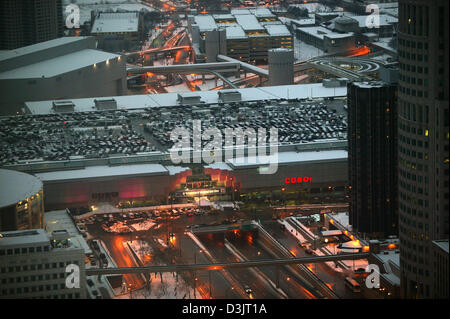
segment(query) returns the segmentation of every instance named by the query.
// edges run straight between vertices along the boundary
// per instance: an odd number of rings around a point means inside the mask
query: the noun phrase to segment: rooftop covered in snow
[[[340,97],[346,97],[347,93],[346,86],[329,88],[325,87],[320,83],[308,84],[260,87],[256,88],[244,88],[235,90],[241,94],[241,101],[251,101],[281,99],[300,99],[317,98]],[[178,93],[161,93],[163,94],[134,95],[107,97],[103,97],[106,99],[114,99],[117,103],[118,107],[122,109],[137,109],[157,107],[168,107],[178,105]],[[26,107],[31,114],[50,114],[55,113],[53,106],[53,100],[48,101],[26,102]],[[74,106],[74,112],[96,111],[95,102],[95,98],[83,98],[81,99],[70,99]],[[202,101],[206,104],[214,104],[220,102],[219,91],[199,91],[195,93],[200,96]]]
[[[139,24],[139,12],[99,12],[96,17],[92,28],[90,32],[94,34],[109,33],[124,33],[137,32]]]

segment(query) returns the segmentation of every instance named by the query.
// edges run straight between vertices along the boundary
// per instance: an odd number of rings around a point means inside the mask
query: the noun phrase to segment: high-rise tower
[[[401,247],[401,283],[403,296],[407,298],[436,298],[432,295],[434,276],[432,261],[432,240],[449,239],[449,95],[448,86],[449,70],[448,66],[449,56],[448,22],[449,0],[399,0],[398,46],[399,64],[398,116],[399,210],[399,231]]]
[[[397,114],[396,85],[377,81],[371,82],[354,82],[348,84],[348,159],[350,206],[349,214],[350,222],[354,230],[371,238],[386,238],[390,235],[398,235],[397,178]]]
[[[0,50],[10,50],[54,39],[63,36],[63,23],[62,0],[2,0],[0,3]]]

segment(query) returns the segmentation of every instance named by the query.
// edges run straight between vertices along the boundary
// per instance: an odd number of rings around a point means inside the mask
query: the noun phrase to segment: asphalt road
[[[358,298],[358,295],[353,293],[345,286],[344,281],[345,275],[344,273],[332,270],[329,266],[324,263],[306,264],[309,269],[341,298]],[[305,249],[299,246],[297,239],[293,236],[289,234],[287,230],[281,230],[280,225],[277,221],[263,221],[262,224],[265,229],[282,245],[297,257],[310,256],[305,251]]]

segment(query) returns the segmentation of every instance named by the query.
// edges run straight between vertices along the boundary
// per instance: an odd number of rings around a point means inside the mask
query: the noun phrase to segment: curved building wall
[[[19,172],[7,170],[0,170],[0,184],[2,188],[0,192],[0,231],[9,231],[27,229],[44,228],[44,195],[42,182],[33,176]]]

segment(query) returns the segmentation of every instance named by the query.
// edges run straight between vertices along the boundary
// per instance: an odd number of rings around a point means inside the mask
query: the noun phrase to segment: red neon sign
[[[286,184],[300,183],[304,183],[311,182],[311,177],[306,176],[304,177],[298,177],[286,178],[285,181]]]

